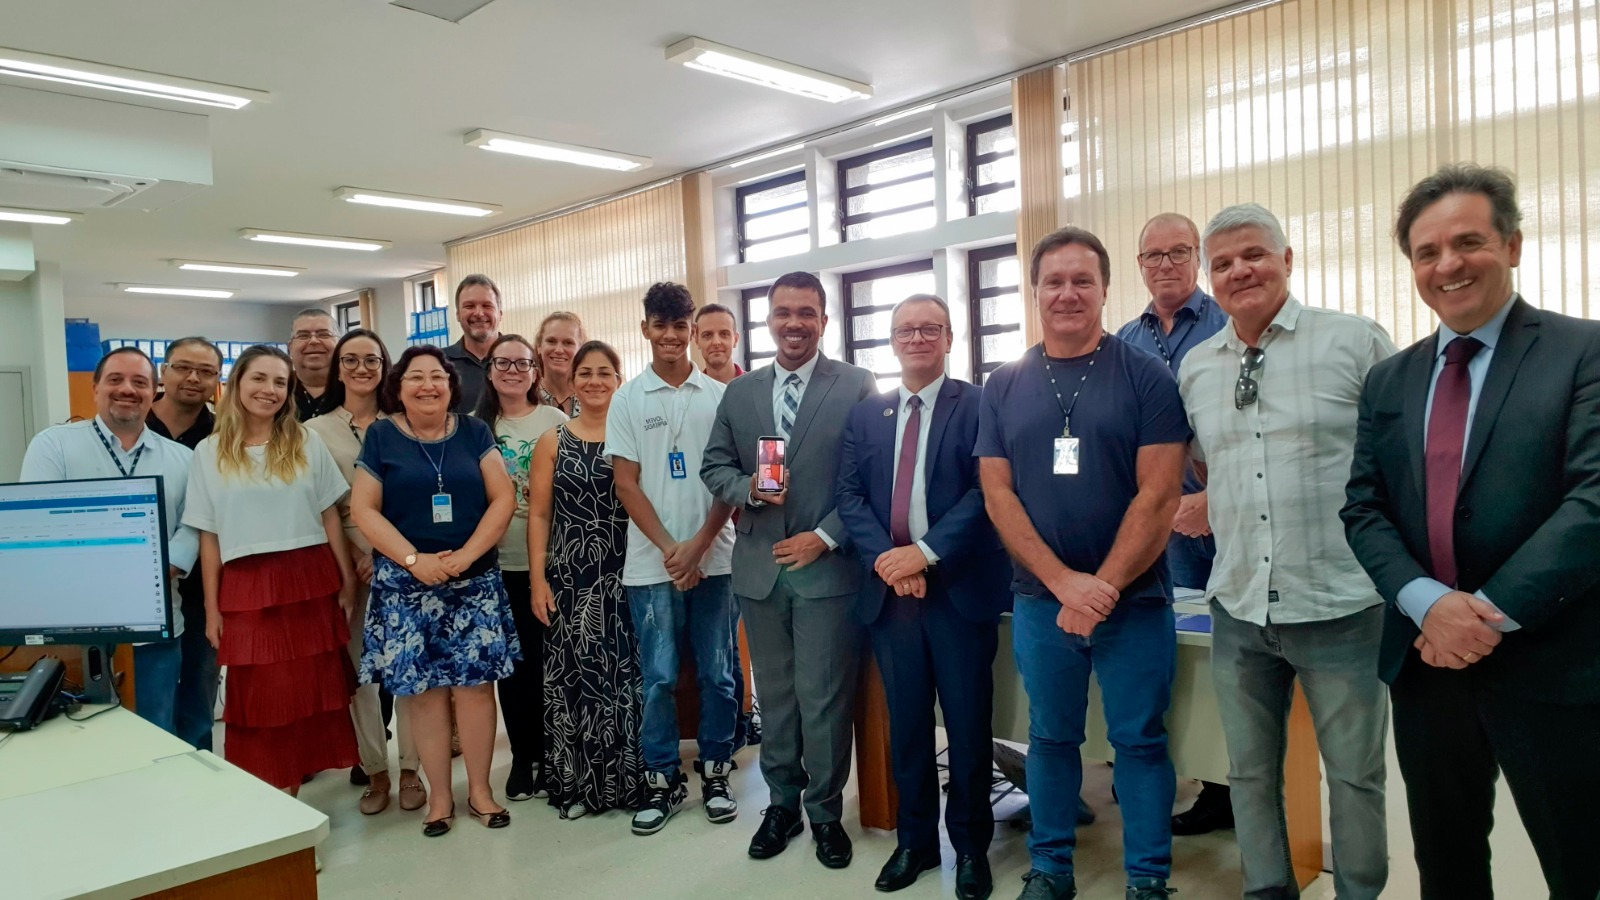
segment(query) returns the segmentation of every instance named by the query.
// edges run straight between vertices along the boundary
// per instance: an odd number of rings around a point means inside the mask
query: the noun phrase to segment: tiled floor
[[[431,841],[420,836],[421,812],[401,812],[396,805],[376,817],[361,817],[356,808],[359,792],[341,771],[324,773],[302,789],[301,799],[331,816],[331,835],[320,849],[325,868],[319,882],[323,897],[356,900],[387,898],[694,898],[837,898],[877,896],[871,883],[896,844],[892,832],[862,831],[855,819],[853,784],[847,797],[845,822],[855,841],[855,861],[847,870],[827,870],[814,859],[808,835],[797,839],[783,855],[768,861],[750,860],[744,852],[766,798],[754,747],[741,753],[732,784],[742,812],[736,821],[721,826],[706,822],[698,802],[698,781],[691,776],[691,800],[662,833],[645,838],[630,834],[628,815],[618,812],[565,822],[541,800],[508,804],[514,820],[507,830],[490,831],[462,815],[451,834]],[[1085,795],[1100,816],[1096,824],[1080,830],[1076,875],[1082,900],[1119,900],[1123,897],[1118,807],[1111,801],[1109,768],[1092,763],[1086,772]],[[1173,886],[1181,890],[1177,900],[1219,900],[1239,897],[1240,879],[1232,831],[1175,840]],[[1537,865],[1508,797],[1503,790],[1493,851],[1499,890],[1506,898],[1532,898],[1543,893]],[[1401,785],[1391,755],[1389,803],[1393,874],[1384,898],[1415,898],[1418,894]],[[1028,866],[1024,832],[1001,824],[990,852],[998,899],[1015,897]],[[946,844],[946,868],[928,873],[899,896],[914,900],[954,896],[953,854]],[[1334,900],[1331,879],[1324,874],[1304,895],[1309,900]],[[510,754],[501,735],[493,783],[500,792]],[[1014,795],[1001,801],[996,812],[1002,818],[1017,814],[1024,800]],[[465,805],[464,772],[457,760],[455,792],[463,814]],[[1188,781],[1179,787],[1179,808],[1191,802],[1198,785]]]

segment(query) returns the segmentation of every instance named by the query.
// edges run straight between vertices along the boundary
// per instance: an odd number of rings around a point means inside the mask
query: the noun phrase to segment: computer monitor
[[[0,645],[44,646],[58,644],[99,646],[171,639],[173,632],[168,573],[167,525],[162,478],[158,476],[8,484],[0,485]]]

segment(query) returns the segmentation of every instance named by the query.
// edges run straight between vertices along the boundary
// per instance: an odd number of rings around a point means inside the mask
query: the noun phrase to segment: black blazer
[[[1455,545],[1460,590],[1483,593],[1522,628],[1508,633],[1493,654],[1471,667],[1486,687],[1555,703],[1600,703],[1600,324],[1539,310],[1515,296],[1482,387],[1467,442],[1455,520]],[[1437,332],[1373,368],[1361,396],[1357,442],[1342,516],[1350,545],[1388,604],[1379,673],[1392,684],[1420,630],[1396,605],[1397,593],[1414,578],[1429,574],[1423,454],[1426,404],[1436,356]]]
[[[976,442],[982,391],[974,385],[947,377],[934,404],[924,458],[929,530],[923,539],[941,559],[930,571],[930,588],[946,590],[957,612],[973,622],[993,622],[1011,607],[1009,559],[986,513],[973,451]],[[889,535],[899,388],[862,400],[850,412],[841,446],[836,508],[866,572],[858,598],[858,613],[868,625],[877,620],[888,588],[872,570],[878,556],[894,547]]]

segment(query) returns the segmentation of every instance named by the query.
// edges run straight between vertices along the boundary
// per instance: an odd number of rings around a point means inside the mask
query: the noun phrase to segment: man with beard
[[[29,482],[145,476],[160,476],[164,480],[169,570],[172,584],[195,567],[199,552],[198,533],[182,523],[191,450],[156,433],[145,425],[155,394],[155,365],[144,353],[130,346],[111,351],[97,365],[93,378],[96,414],[92,419],[50,427],[33,438],[24,457],[19,480]],[[136,714],[174,734],[174,712],[180,666],[180,641],[174,639],[133,645]],[[174,635],[184,632],[182,613],[174,608]]]
[[[327,389],[331,376],[332,351],[338,338],[334,317],[324,309],[308,308],[296,314],[292,324],[289,352],[296,377],[295,399],[298,420],[304,422],[331,411],[335,405],[329,402]]]
[[[461,390],[457,409],[465,413],[475,409],[486,387],[487,375],[483,363],[498,336],[502,313],[500,293],[495,283],[483,274],[471,274],[462,279],[455,292],[456,317],[464,336],[443,351],[452,363],[460,380]]]
[[[703,372],[716,381],[726,384],[744,373],[743,369],[733,361],[733,353],[739,342],[739,334],[733,313],[728,307],[715,303],[710,303],[696,309],[694,320],[694,341],[705,361]]]

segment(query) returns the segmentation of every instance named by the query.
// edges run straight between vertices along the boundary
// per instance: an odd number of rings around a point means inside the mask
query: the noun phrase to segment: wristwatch
[[[414,566],[418,559],[417,554],[412,553],[405,556],[402,562],[403,566],[408,570]]]

